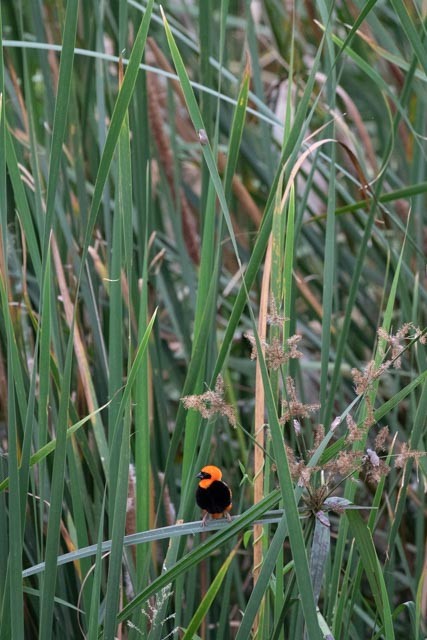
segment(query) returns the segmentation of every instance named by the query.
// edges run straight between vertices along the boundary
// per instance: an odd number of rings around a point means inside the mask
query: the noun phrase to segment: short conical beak
[[[204,479],[202,478],[204,477],[202,472],[199,472],[195,477],[200,479]]]

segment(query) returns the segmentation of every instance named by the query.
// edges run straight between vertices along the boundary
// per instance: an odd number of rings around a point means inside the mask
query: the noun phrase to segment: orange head
[[[202,468],[202,469],[196,477],[200,479],[199,485],[202,489],[206,489],[215,481],[220,481],[222,477],[222,473],[220,469],[213,465],[208,465]]]

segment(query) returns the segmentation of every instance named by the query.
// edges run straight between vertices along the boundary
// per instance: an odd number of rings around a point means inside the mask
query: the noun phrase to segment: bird
[[[222,481],[222,473],[220,469],[213,465],[208,465],[203,467],[196,477],[200,479],[196,493],[196,501],[198,506],[205,512],[202,521],[202,526],[206,526],[206,521],[209,515],[216,520],[225,516],[228,520],[232,520],[229,513],[232,507],[232,492],[226,483]]]

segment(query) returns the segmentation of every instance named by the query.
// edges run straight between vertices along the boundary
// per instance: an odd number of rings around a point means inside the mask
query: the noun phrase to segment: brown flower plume
[[[182,401],[186,409],[192,409],[197,411],[201,414],[203,418],[210,418],[216,414],[219,414],[227,418],[227,419],[232,426],[236,426],[237,420],[235,412],[232,406],[225,402],[224,397],[224,384],[222,376],[218,375],[214,391],[210,390],[200,395],[191,395],[183,397]]]

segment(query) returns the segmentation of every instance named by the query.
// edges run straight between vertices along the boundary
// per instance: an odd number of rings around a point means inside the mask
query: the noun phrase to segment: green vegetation
[[[426,513],[427,319],[426,255],[427,243],[427,62],[425,5],[419,0],[330,2],[175,1],[159,6],[152,0],[1,2],[0,127],[0,640],[27,638],[164,638],[342,640],[423,638],[427,633]],[[213,520],[203,529],[195,503],[196,475],[205,464],[218,465],[233,493],[232,522]]]

